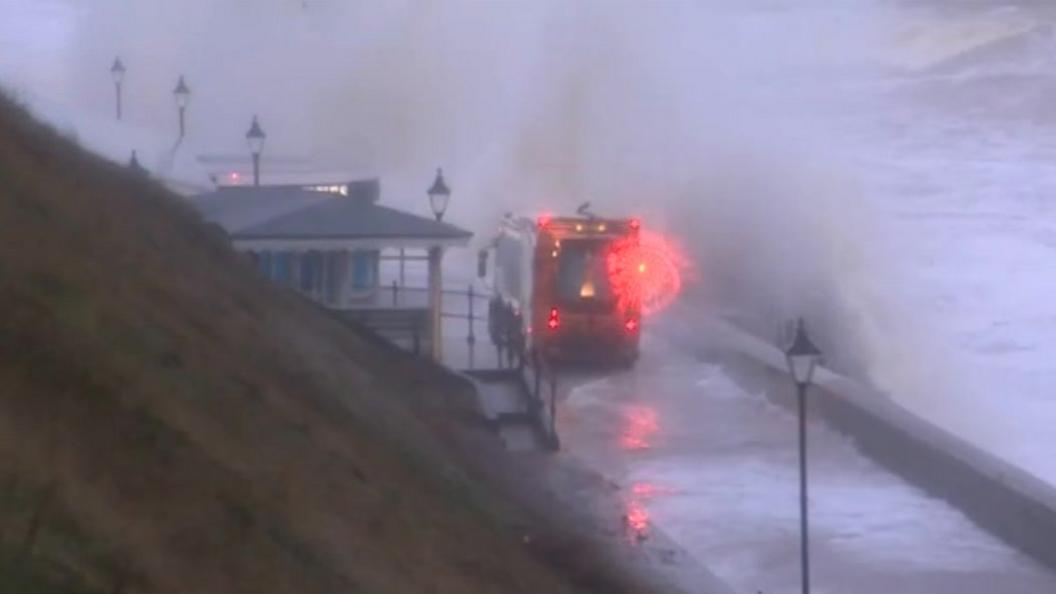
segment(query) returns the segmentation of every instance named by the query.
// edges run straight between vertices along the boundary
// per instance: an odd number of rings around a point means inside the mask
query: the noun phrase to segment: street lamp
[[[122,116],[122,85],[126,71],[124,66],[119,57],[114,60],[110,70],[113,81],[115,85],[116,97],[116,117],[119,121]]]
[[[806,435],[806,414],[805,403],[806,391],[812,380],[815,369],[821,357],[821,353],[808,337],[803,320],[799,319],[793,341],[785,353],[789,371],[797,387],[799,422],[800,497],[802,594],[809,594],[809,571],[807,489]]]
[[[428,277],[430,321],[433,357],[438,361],[442,361],[442,315],[441,311],[442,301],[442,275],[441,262],[443,254],[443,249],[437,245],[428,249]],[[438,168],[435,180],[432,185],[427,191],[431,208],[437,221],[441,221],[449,203],[450,191],[443,177],[442,170]]]
[[[253,163],[253,168],[254,186],[260,186],[260,157],[266,136],[259,124],[257,116],[253,115],[251,126],[246,135],[247,143],[252,155]]]
[[[138,159],[136,150],[133,150],[128,164],[130,170],[137,174],[141,174],[145,173],[145,169],[141,165]]]
[[[185,135],[185,112],[190,100],[190,90],[186,84],[183,76],[180,76],[173,92],[175,102],[178,108],[179,122],[179,137],[182,141]]]
[[[431,208],[435,216],[437,221],[441,221],[449,203],[450,197],[450,190],[446,184],[442,174],[442,170],[438,168],[436,178],[427,193],[428,193]]]

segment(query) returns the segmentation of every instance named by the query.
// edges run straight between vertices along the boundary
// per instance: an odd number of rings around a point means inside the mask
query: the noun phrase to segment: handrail
[[[400,285],[394,280],[390,286],[385,288],[395,293],[402,292],[428,293],[431,290],[427,287],[423,287]],[[448,295],[456,295],[465,296],[468,290],[456,289],[441,289],[441,294]],[[489,299],[488,295],[484,293],[474,293],[474,299],[485,300]]]
[[[469,369],[475,368],[476,322],[488,320],[487,315],[476,315],[476,304],[481,301],[487,301],[491,298],[485,294],[478,293],[473,284],[468,284],[466,290],[461,291],[450,289],[441,289],[441,295],[448,296],[458,296],[467,298],[465,313],[459,312],[445,311],[441,302],[440,318],[462,319],[467,321],[467,331],[465,339],[468,347]],[[400,305],[400,293],[429,293],[429,288],[400,285],[394,280],[390,288],[391,292],[392,306],[396,307]]]
[[[542,352],[529,346],[521,313],[510,304],[492,295],[478,292],[473,284],[469,284],[465,290],[443,289],[441,295],[464,297],[466,301],[464,313],[441,310],[441,317],[467,320],[467,331],[465,339],[468,346],[468,360],[470,370],[475,367],[476,322],[487,319],[489,337],[496,350],[496,359],[498,367],[517,371],[524,381],[529,395],[529,412],[536,417],[537,424],[548,447],[555,450],[560,447],[556,424],[556,411],[558,395],[558,374]],[[401,292],[428,293],[429,288],[401,286],[394,280],[391,287],[393,307],[399,304]],[[489,302],[487,308],[478,314],[476,304],[481,300]]]

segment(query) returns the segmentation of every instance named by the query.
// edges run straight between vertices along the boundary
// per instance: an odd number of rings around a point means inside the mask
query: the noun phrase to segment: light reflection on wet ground
[[[644,505],[643,501],[632,496],[626,499],[626,509],[624,517],[628,539],[633,542],[641,542],[648,538],[651,524],[648,510]]]
[[[656,497],[672,494],[675,490],[647,481],[632,483],[624,495],[625,509],[624,519],[628,540],[634,543],[639,543],[649,538],[652,525],[652,521],[649,510],[649,503]]]
[[[651,441],[660,429],[657,411],[653,407],[646,405],[631,405],[623,408],[623,427],[618,444],[623,450],[632,451],[649,449],[653,445]],[[628,539],[633,542],[640,542],[648,538],[651,525],[650,515],[646,503],[657,494],[668,490],[650,482],[636,482],[630,486],[624,499],[626,507],[624,518]]]
[[[565,450],[620,486],[625,507],[624,520],[628,541],[641,544],[661,530],[738,590],[776,594],[798,591],[798,533],[796,431],[794,415],[758,394],[747,394],[716,366],[689,359],[655,337],[647,337],[644,359],[633,372],[620,373],[584,384],[572,392],[559,412],[559,426]],[[975,527],[962,514],[914,489],[862,457],[846,438],[810,422],[812,551],[816,592],[854,592],[858,594],[988,594],[998,592],[1022,594],[1056,591],[1056,577]]]
[[[620,446],[627,450],[635,450],[648,449],[652,445],[650,441],[655,435],[659,429],[657,411],[647,405],[634,405],[627,408],[623,411],[625,423],[620,440]]]

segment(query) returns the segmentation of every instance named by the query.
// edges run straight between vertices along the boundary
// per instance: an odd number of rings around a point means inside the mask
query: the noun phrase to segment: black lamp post
[[[254,186],[260,186],[260,157],[266,136],[259,124],[257,116],[254,116],[249,130],[246,135],[247,143],[252,155]]]
[[[796,333],[792,343],[786,352],[787,365],[797,387],[799,423],[800,496],[802,594],[809,594],[809,559],[808,536],[807,481],[806,436],[806,390],[811,383],[816,366],[821,357],[821,353],[808,337],[803,320],[801,318],[797,323]]]
[[[178,109],[179,127],[179,137],[182,141],[185,135],[185,112],[190,100],[190,89],[186,84],[183,76],[180,76],[173,92],[174,98]]]
[[[122,85],[126,71],[124,66],[119,57],[114,60],[110,70],[113,81],[115,85],[116,99],[116,117],[119,121],[122,117]]]
[[[133,150],[128,164],[130,170],[137,174],[141,174],[145,173],[145,169],[141,165],[138,159],[136,150]]]
[[[442,174],[442,170],[438,168],[436,177],[428,192],[431,208],[435,216],[437,221],[441,221],[449,203],[450,197],[450,190],[446,184]]]

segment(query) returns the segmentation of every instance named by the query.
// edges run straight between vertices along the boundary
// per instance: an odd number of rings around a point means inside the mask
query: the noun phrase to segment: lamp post
[[[113,81],[115,85],[116,99],[116,119],[119,120],[122,118],[122,85],[126,71],[124,66],[119,57],[114,60],[110,70]]]
[[[444,214],[448,206],[450,198],[450,190],[446,184],[442,174],[442,169],[438,168],[436,178],[427,193],[430,201],[431,208],[438,222],[442,220]]]
[[[133,149],[128,165],[130,170],[137,174],[141,174],[145,173],[145,169],[140,165],[137,155],[137,151]]]
[[[260,157],[266,136],[259,124],[257,116],[253,115],[251,126],[246,135],[247,143],[252,155],[253,165],[253,172],[254,186],[260,186]]]
[[[806,332],[804,322],[800,318],[793,341],[785,353],[789,371],[797,387],[799,426],[800,495],[801,545],[801,560],[802,594],[809,594],[809,559],[808,536],[807,481],[806,436],[806,391],[812,381],[815,368],[821,356],[820,350],[811,342]]]
[[[443,253],[442,247],[436,246],[428,249],[428,276],[430,319],[430,327],[432,343],[432,353],[435,360],[442,361],[442,315],[441,311],[442,303],[442,268],[441,264]],[[443,179],[442,170],[438,168],[436,177],[432,185],[427,191],[431,208],[437,221],[441,221],[449,203],[450,195],[450,190]]]
[[[183,76],[180,76],[173,92],[174,97],[178,110],[179,134],[179,139],[183,139],[185,135],[185,112],[190,100],[190,89],[186,84]]]

